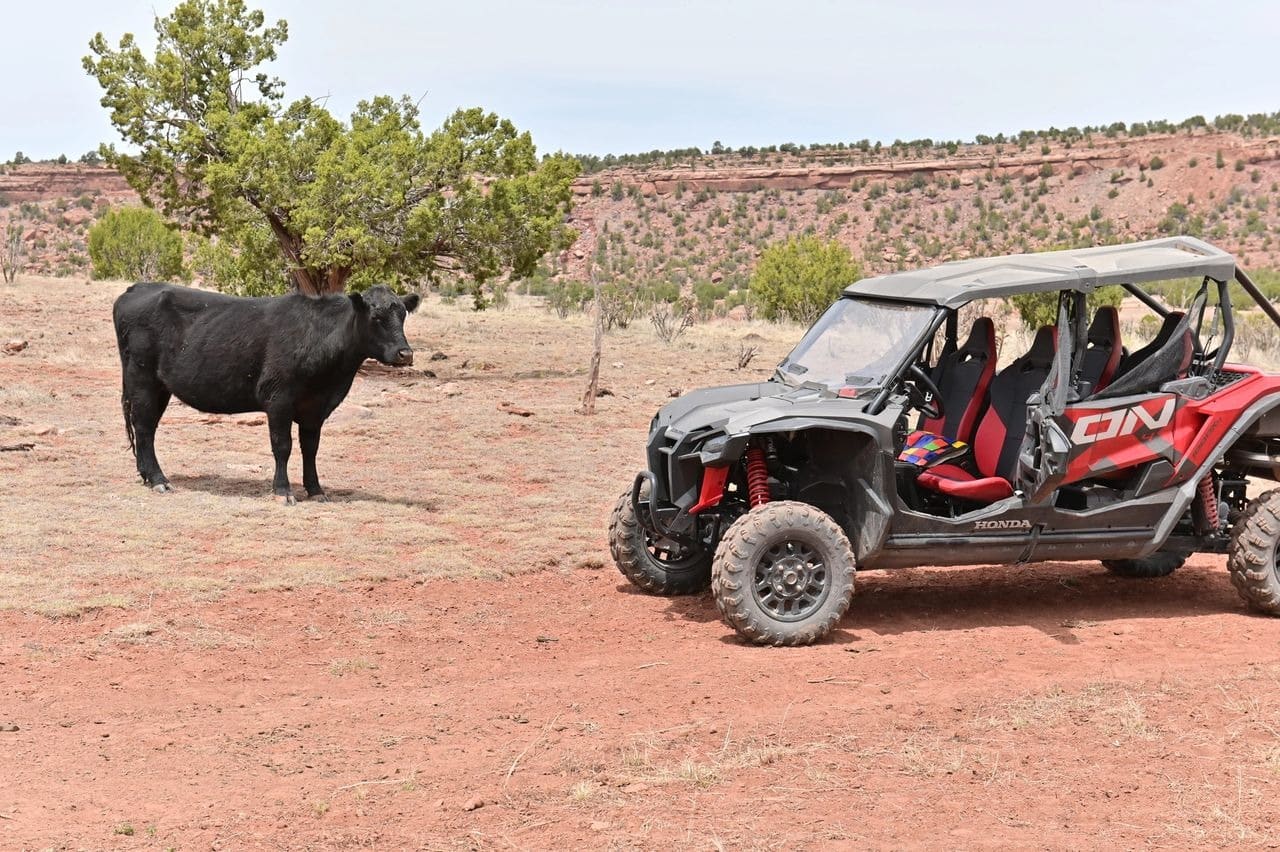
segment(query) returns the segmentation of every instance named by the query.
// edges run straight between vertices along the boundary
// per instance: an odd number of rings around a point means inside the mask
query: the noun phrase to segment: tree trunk
[[[340,294],[344,292],[346,287],[346,283],[350,276],[351,270],[344,267],[330,267],[325,274],[325,287],[324,292],[327,294]]]
[[[602,351],[603,323],[603,316],[600,298],[600,286],[595,272],[593,263],[589,263],[589,275],[594,291],[594,344],[590,364],[588,385],[584,393],[582,413],[586,415],[594,415],[599,383],[599,374]]]
[[[294,289],[306,296],[317,297],[322,294],[322,289],[310,270],[300,267],[292,267],[289,273]]]
[[[338,270],[319,270],[307,267],[303,262],[302,253],[303,248],[302,239],[291,232],[282,219],[273,212],[258,206],[259,210],[265,215],[289,268],[289,275],[295,290],[309,297],[318,297],[327,293],[340,292],[345,288],[346,274],[342,274],[336,283],[336,289],[332,289],[335,285],[333,273]]]

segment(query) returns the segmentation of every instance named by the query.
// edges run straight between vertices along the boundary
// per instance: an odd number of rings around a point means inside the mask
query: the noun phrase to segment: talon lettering
[[[1141,427],[1150,432],[1158,431],[1168,425],[1172,420],[1175,410],[1175,400],[1171,397],[1165,403],[1160,412],[1154,415],[1140,404],[1126,409],[1099,412],[1081,417],[1076,423],[1071,436],[1071,442],[1077,445],[1089,444],[1114,438],[1133,434]]]

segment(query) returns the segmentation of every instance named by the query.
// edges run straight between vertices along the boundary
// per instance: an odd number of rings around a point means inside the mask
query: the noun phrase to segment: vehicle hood
[[[664,432],[668,440],[677,440],[700,433],[738,435],[756,432],[781,431],[852,419],[867,419],[864,410],[877,389],[854,398],[841,396],[828,389],[810,386],[794,387],[775,381],[726,386],[696,390],[669,403],[658,412],[653,424],[654,430]]]

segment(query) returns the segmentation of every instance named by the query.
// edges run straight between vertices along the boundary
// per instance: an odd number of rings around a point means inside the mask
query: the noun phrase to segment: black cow
[[[114,303],[113,316],[123,373],[122,404],[126,430],[143,483],[160,492],[172,490],[157,461],[154,448],[155,431],[172,393],[191,407],[210,413],[266,412],[275,464],[272,492],[285,503],[294,503],[286,469],[292,446],[292,424],[297,422],[303,458],[303,484],[310,498],[326,499],[314,465],[323,423],[347,395],[359,365],[368,357],[393,366],[411,365],[414,357],[402,331],[405,317],[419,305],[418,295],[398,297],[389,287],[378,285],[361,294],[312,298],[298,294],[265,298],[238,298],[170,284],[140,283],[130,286]]]

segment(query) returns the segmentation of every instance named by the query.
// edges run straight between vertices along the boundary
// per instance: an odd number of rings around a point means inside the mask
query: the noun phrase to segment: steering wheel
[[[926,371],[921,368],[919,364],[913,363],[908,369],[907,395],[911,405],[921,411],[927,419],[942,419],[946,413],[939,389]]]

